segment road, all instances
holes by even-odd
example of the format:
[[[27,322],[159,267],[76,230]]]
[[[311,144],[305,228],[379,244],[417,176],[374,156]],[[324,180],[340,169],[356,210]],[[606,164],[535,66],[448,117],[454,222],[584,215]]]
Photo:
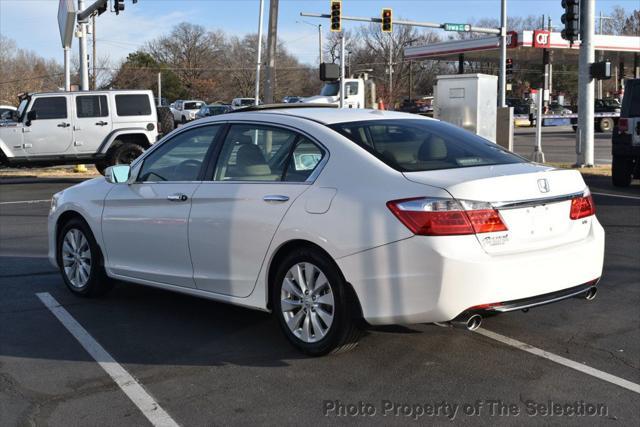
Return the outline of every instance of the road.
[[[64,180],[37,180],[0,183],[0,425],[150,425],[143,413],[35,294],[48,293],[154,400],[150,413],[162,408],[179,426],[324,423],[349,422],[384,425],[416,422],[446,424],[452,419],[457,423],[469,425],[557,424],[574,425],[614,423],[634,425],[640,413],[640,201],[640,185],[622,191],[611,187],[607,178],[593,178],[588,181],[595,195],[597,214],[607,233],[605,268],[598,298],[591,302],[577,299],[485,320],[483,329],[563,357],[574,363],[567,366],[481,334],[429,324],[370,328],[355,351],[336,356],[308,359],[290,348],[272,317],[267,314],[121,282],[103,299],[82,299],[72,296],[46,258],[46,220],[50,195],[72,184]],[[549,402],[570,405],[600,405],[597,416],[542,415]],[[372,416],[346,414],[361,407]],[[634,391],[619,385],[625,381],[639,388]]]
[[[549,127],[543,127],[542,148],[546,161],[570,164],[576,164],[576,135],[570,126],[553,126]],[[514,151],[518,154],[530,159],[535,147],[535,128],[525,127],[516,127],[514,133]],[[611,133],[600,133],[596,132],[594,135],[594,159],[596,164],[611,164]]]

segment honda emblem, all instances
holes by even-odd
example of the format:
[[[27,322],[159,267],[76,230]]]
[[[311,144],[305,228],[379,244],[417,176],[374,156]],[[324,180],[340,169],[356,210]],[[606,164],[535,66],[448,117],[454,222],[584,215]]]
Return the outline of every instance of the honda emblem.
[[[550,191],[550,187],[548,181],[549,180],[542,178],[544,179],[540,179],[536,182],[538,183],[538,187],[541,193],[547,193]]]

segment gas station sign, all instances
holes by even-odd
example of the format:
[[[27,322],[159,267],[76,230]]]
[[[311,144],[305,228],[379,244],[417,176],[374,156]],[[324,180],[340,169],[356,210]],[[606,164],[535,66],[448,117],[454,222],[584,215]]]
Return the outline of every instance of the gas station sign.
[[[551,32],[547,30],[534,30],[533,37],[533,48],[550,48],[551,44]]]

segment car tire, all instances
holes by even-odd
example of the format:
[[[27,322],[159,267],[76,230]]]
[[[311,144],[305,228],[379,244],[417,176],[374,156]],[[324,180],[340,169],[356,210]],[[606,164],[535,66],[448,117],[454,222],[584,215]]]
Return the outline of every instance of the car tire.
[[[572,128],[574,132],[577,132],[578,128],[578,126],[576,125],[572,125]]]
[[[176,124],[172,113],[168,107],[157,107],[157,113],[159,125],[159,130],[161,134],[165,135],[169,133],[174,130]]]
[[[140,145],[136,143],[128,142],[121,142],[117,140],[114,142],[115,148],[110,152],[109,159],[109,165],[129,164],[138,157],[144,153],[144,148]]]
[[[628,187],[631,183],[634,164],[632,158],[617,156],[613,156],[612,161],[612,182],[614,186],[621,187]]]
[[[274,312],[286,337],[292,345],[305,354],[312,356],[322,356],[327,354],[348,351],[356,347],[361,331],[356,318],[354,318],[348,285],[334,262],[321,252],[310,248],[305,248],[290,253],[284,257],[278,266],[271,289]]]
[[[96,169],[100,174],[104,176],[106,168],[110,166],[109,165],[107,161],[102,160],[100,161],[96,161],[95,164],[94,163]]]
[[[181,122],[183,125],[187,123],[187,120],[185,116],[182,116],[181,121]]]
[[[614,126],[614,120],[611,118],[602,118],[599,122],[597,127],[599,132],[611,132]]]
[[[76,295],[86,297],[94,297],[102,295],[109,291],[113,286],[113,282],[108,278],[104,270],[102,253],[88,225],[82,219],[74,218],[64,224],[58,234],[56,245],[56,256],[58,265],[64,281],[69,290]]]

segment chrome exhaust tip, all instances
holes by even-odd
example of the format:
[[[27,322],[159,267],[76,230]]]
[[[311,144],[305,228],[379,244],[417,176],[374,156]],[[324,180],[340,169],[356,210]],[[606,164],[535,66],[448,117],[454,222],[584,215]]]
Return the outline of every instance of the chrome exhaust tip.
[[[595,299],[597,295],[598,291],[596,286],[589,288],[587,292],[585,293],[584,298],[589,301],[591,301]]]
[[[478,329],[481,325],[482,321],[482,316],[478,314],[465,314],[460,316],[452,321],[451,320],[451,324],[455,327],[469,330],[470,331],[474,331]]]

